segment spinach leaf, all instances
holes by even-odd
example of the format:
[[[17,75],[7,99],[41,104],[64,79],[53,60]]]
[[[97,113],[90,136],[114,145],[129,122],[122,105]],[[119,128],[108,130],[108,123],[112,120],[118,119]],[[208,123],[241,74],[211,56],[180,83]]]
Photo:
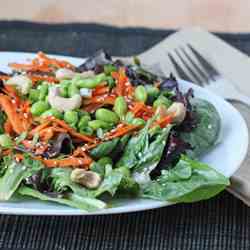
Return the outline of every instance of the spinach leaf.
[[[220,117],[216,109],[212,104],[207,101],[199,99],[194,99],[192,105],[193,105],[197,115],[198,121],[197,127],[190,132],[186,133],[180,133],[180,136],[183,140],[191,145],[193,149],[188,151],[188,155],[193,158],[200,156],[209,151],[217,142],[220,134],[221,122]]]
[[[38,171],[42,168],[41,164],[34,160],[32,160],[32,162],[28,160],[24,160],[22,163],[18,163],[12,159],[12,160],[8,162],[9,164],[10,165],[6,166],[6,170],[4,174],[0,179],[0,200],[6,200],[10,199],[21,183],[25,178],[27,178]]]
[[[68,193],[66,198],[54,198],[50,196],[33,189],[25,186],[21,186],[18,190],[18,193],[25,196],[31,196],[31,197],[45,201],[50,201],[58,203],[80,209],[84,211],[89,211],[87,212],[94,211],[100,209],[106,208],[106,204],[100,200],[94,198],[84,197],[74,193]]]
[[[109,155],[114,149],[117,145],[119,141],[119,138],[115,138],[115,139],[105,142],[104,142],[100,144],[95,148],[91,150],[90,154],[93,158],[98,159],[105,156]]]
[[[113,196],[116,192],[120,184],[124,174],[120,171],[117,169],[112,169],[111,164],[110,166],[109,164],[105,166],[105,175],[103,180],[100,186],[95,190],[90,191],[93,196],[96,197],[97,197],[106,192],[107,192]]]
[[[156,181],[152,181],[146,184],[141,186],[142,190],[141,195],[142,197],[162,200],[166,201],[181,202],[192,202],[211,198],[223,190],[227,186],[230,184],[228,179],[218,172],[207,165],[203,163],[189,159],[187,156],[182,156],[178,163],[173,169],[169,170],[163,170],[161,175]]]
[[[0,111],[0,134],[3,134],[4,132],[4,124],[6,120],[6,116],[4,112],[2,111]]]
[[[156,167],[160,160],[167,140],[168,135],[171,129],[171,126],[169,126],[156,132],[156,134],[150,134],[149,128],[151,124],[150,121],[145,127],[137,136],[131,138],[126,146],[124,154],[118,162],[116,166],[121,167],[126,167],[132,169],[134,179],[139,183],[150,181],[149,173]]]

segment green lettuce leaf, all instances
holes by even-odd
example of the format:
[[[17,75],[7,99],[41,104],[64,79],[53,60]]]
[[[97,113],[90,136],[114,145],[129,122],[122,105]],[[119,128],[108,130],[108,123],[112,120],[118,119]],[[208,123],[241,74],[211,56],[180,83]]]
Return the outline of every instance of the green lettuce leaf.
[[[142,197],[162,200],[166,201],[181,202],[193,202],[201,200],[208,199],[214,196],[223,190],[230,184],[229,179],[225,177],[212,168],[205,164],[194,160],[189,159],[187,156],[182,156],[178,163],[174,168],[170,170],[166,170],[162,171],[162,175],[155,181],[152,181],[146,184],[141,186],[142,189],[141,194]]]
[[[82,197],[82,196],[75,193],[68,193],[66,198],[56,198],[49,196],[31,188],[25,186],[21,186],[18,190],[18,193],[25,196],[29,196],[38,199],[45,201],[50,201],[58,203],[80,209],[87,212],[95,211],[99,209],[102,209],[106,207],[106,204],[100,200],[94,198],[86,197]]]
[[[22,163],[18,163],[13,159],[8,161],[9,165],[6,166],[6,170],[4,174],[0,179],[0,200],[9,200],[24,179],[32,175],[41,169],[43,166],[40,162],[26,158]]]

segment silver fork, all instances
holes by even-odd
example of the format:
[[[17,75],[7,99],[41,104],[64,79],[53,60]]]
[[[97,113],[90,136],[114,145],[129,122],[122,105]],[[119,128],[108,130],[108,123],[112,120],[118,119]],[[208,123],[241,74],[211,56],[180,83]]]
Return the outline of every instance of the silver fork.
[[[249,106],[250,108],[250,97],[244,95],[239,92],[231,81],[227,79],[203,56],[193,47],[189,44],[186,46],[175,49],[172,53],[168,53],[168,57],[180,78],[196,83],[196,84],[209,89],[222,97],[227,100],[231,100],[240,102]]]

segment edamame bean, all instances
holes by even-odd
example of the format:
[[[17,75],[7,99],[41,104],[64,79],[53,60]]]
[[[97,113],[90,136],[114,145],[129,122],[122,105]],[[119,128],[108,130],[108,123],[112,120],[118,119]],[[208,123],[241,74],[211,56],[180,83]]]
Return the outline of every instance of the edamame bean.
[[[60,86],[60,95],[63,97],[68,97],[68,89],[71,83],[69,80],[64,80],[60,83],[59,88]]]
[[[30,89],[29,94],[29,98],[28,96],[29,99],[32,103],[38,101],[39,100],[40,92],[38,89]]]
[[[13,143],[10,136],[6,134],[1,134],[0,137],[0,145],[4,148],[11,148],[13,145]]]
[[[75,84],[80,88],[90,88],[90,89],[94,88],[100,84],[102,82],[106,80],[106,75],[104,73],[100,73],[102,74],[99,74],[93,77],[89,78],[82,79],[77,76],[76,80],[74,77],[73,82],[73,83],[77,83]]]
[[[160,90],[156,87],[153,85],[147,85],[145,86],[146,90],[147,94],[148,94],[148,98],[152,99],[153,100],[154,100],[159,96],[160,92]]]
[[[64,119],[68,124],[75,125],[78,121],[78,113],[75,111],[66,111],[64,114]]]
[[[104,108],[101,108],[96,111],[95,116],[97,120],[101,120],[105,122],[115,124],[119,122],[119,118],[115,112],[109,110]]]
[[[80,133],[88,135],[92,135],[94,132],[92,128],[90,127],[83,127],[79,129],[79,131]]]
[[[128,110],[127,104],[124,97],[122,96],[120,96],[116,98],[114,105],[114,110],[117,115],[121,118],[122,117],[127,113],[127,108]]]
[[[113,72],[117,70],[117,69],[114,65],[110,64],[106,64],[105,66],[104,64],[104,72],[106,75],[110,75],[112,71]]]
[[[164,105],[168,108],[172,103],[172,101],[164,96],[162,95],[160,96],[154,101],[153,106],[155,108],[156,108],[161,105]]]
[[[86,115],[81,117],[79,122],[78,123],[78,128],[80,129],[85,127],[88,126],[88,122],[91,120],[89,116]]]
[[[68,88],[68,95],[69,97],[73,97],[75,95],[80,93],[80,91],[76,85],[74,84],[70,84]]]
[[[39,102],[35,102],[31,107],[31,113],[36,116],[38,116],[45,112],[45,111],[49,109],[49,104],[47,102],[43,101],[37,101]]]
[[[98,163],[104,167],[108,164],[112,166],[113,164],[113,162],[111,158],[107,156],[101,158],[96,162]]]
[[[145,126],[146,122],[141,118],[134,118],[131,123],[134,125],[143,126]]]
[[[147,100],[147,92],[144,86],[140,85],[137,87],[136,86],[135,93],[135,98],[137,101],[144,102],[144,104]]]
[[[93,130],[97,130],[98,128],[109,129],[113,126],[107,122],[100,120],[93,120],[88,122],[88,126],[92,128]]]
[[[48,94],[48,87],[49,89],[48,84],[42,84],[44,85],[40,85],[39,90],[40,91],[39,96],[39,100],[43,101],[46,97]]]
[[[62,113],[56,109],[54,108],[52,108],[48,110],[41,114],[43,115],[40,116],[44,117],[53,116],[59,119],[62,119],[63,117]]]

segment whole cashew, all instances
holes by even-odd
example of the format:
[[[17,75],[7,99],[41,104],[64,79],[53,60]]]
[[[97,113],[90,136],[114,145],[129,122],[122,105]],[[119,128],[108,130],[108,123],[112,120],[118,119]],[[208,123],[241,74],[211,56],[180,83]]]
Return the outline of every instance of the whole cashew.
[[[77,94],[70,98],[66,98],[59,96],[60,91],[59,87],[54,86],[49,89],[48,101],[51,106],[56,109],[60,111],[69,111],[80,107],[82,102],[82,99],[80,95],[78,94]]]
[[[31,88],[32,84],[31,80],[26,76],[22,75],[18,75],[14,76],[8,79],[5,83],[7,85],[12,85],[16,86],[16,87],[21,93],[25,95],[26,94],[28,93],[30,88]]]
[[[91,188],[96,188],[100,185],[101,181],[101,177],[96,173],[92,171],[87,171],[83,169],[77,168],[79,169],[74,169],[71,173],[71,180],[76,183],[80,184],[88,188],[93,189]]]
[[[173,117],[173,122],[178,123],[176,124],[180,124],[185,118],[186,114],[186,108],[183,103],[179,102],[174,102],[167,110],[167,114],[173,114],[174,118]]]
[[[79,77],[84,78],[93,77],[95,75],[93,71],[85,71],[81,73],[78,73],[73,71],[69,69],[63,68],[61,68],[56,71],[56,78],[60,80],[67,79],[72,79],[76,76],[81,76]]]

